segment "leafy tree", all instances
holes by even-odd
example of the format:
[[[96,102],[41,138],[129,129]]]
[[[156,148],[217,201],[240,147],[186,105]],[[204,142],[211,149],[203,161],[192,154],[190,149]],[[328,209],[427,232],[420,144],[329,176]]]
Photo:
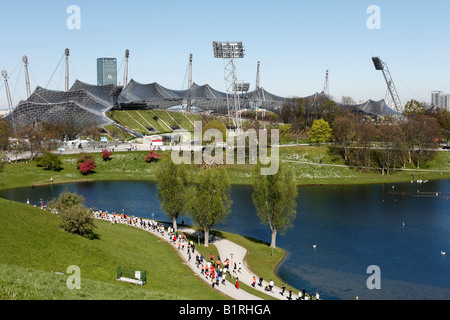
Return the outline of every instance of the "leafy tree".
[[[425,109],[424,105],[416,100],[412,99],[413,100],[408,101],[405,106],[404,109],[403,114],[408,117],[413,117],[420,116],[425,114]]]
[[[94,160],[87,160],[86,162],[79,164],[78,168],[80,172],[84,175],[87,175],[96,171],[94,170],[98,168],[97,167]]]
[[[151,150],[147,156],[145,156],[145,161],[148,163],[152,162],[157,161],[160,159],[161,159],[161,155],[156,152],[157,151]]]
[[[47,170],[59,171],[63,169],[62,166],[62,162],[58,156],[58,155],[52,153],[48,151],[43,151],[41,157],[36,158],[38,167],[43,167]]]
[[[352,143],[355,136],[355,127],[354,123],[350,117],[345,116],[341,116],[336,118],[333,124],[333,135],[335,139],[336,143],[340,144],[343,151],[344,160],[347,161],[348,159],[348,154],[349,148]]]
[[[49,208],[55,210],[59,213],[61,218],[60,225],[66,231],[89,239],[93,239],[97,237],[94,231],[95,226],[93,218],[90,211],[84,206],[85,199],[80,195],[66,191],[59,195],[59,197],[51,200],[48,205]]]
[[[276,248],[276,237],[278,232],[283,233],[289,228],[293,226],[293,222],[296,217],[296,199],[298,192],[293,176],[292,172],[286,165],[282,165],[276,175],[260,175],[260,170],[257,165],[255,173],[253,186],[254,190],[252,197],[256,210],[258,216],[263,224],[268,224],[272,231],[270,248]]]
[[[0,151],[3,150],[7,150],[9,147],[9,138],[11,134],[10,126],[9,126],[8,122],[2,119],[0,119]]]
[[[445,109],[442,112],[437,115],[437,119],[439,122],[440,126],[442,130],[442,137],[448,142],[450,139],[450,111],[449,111]]]
[[[88,209],[81,205],[75,205],[66,209],[61,212],[61,226],[65,231],[87,238],[91,240],[97,238],[97,236],[94,231],[95,226],[94,221],[89,209]]]
[[[102,157],[105,162],[106,162],[112,159],[112,157],[113,153],[105,149],[105,150],[102,151]]]
[[[159,162],[156,173],[158,192],[158,197],[160,201],[161,207],[168,217],[172,218],[173,226],[175,233],[177,230],[177,219],[183,212],[185,201],[185,195],[188,184],[187,179],[187,171],[185,165],[177,165],[171,161],[171,157],[165,157]]]
[[[310,137],[311,142],[319,144],[322,143],[329,141],[332,137],[332,130],[329,125],[326,121],[322,119],[319,119],[314,121],[310,131],[308,133],[309,139]]]
[[[95,159],[94,155],[87,153],[83,153],[85,152],[81,153],[77,156],[76,161],[77,167],[82,163],[84,163],[88,161],[89,160],[95,161]]]
[[[187,201],[185,210],[204,231],[205,247],[208,247],[209,241],[209,233],[214,224],[224,220],[230,212],[232,202],[230,198],[230,182],[226,171],[223,167],[215,169],[208,169],[201,171],[198,177],[198,183],[190,186],[187,191],[186,196]]]

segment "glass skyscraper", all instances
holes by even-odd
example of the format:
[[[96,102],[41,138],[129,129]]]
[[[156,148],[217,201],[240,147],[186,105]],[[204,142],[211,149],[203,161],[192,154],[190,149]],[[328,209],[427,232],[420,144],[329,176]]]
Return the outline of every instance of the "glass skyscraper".
[[[115,58],[108,58],[102,57],[104,58],[98,58],[97,61],[97,81],[98,85],[106,85],[110,84],[117,85],[117,59]]]

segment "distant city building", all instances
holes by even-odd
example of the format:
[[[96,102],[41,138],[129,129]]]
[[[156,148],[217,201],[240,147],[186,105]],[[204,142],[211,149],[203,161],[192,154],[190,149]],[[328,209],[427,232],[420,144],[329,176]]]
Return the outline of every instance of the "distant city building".
[[[445,94],[441,91],[433,91],[431,94],[431,105],[437,107],[449,110],[450,112],[450,94]]]
[[[98,58],[97,61],[97,81],[98,85],[117,85],[117,59],[115,58],[108,58],[102,57],[104,58]]]

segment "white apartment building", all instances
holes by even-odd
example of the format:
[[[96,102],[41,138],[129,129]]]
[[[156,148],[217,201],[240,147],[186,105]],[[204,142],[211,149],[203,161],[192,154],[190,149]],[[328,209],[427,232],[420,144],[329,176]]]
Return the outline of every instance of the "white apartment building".
[[[450,94],[445,94],[441,91],[432,91],[431,96],[431,105],[434,106],[446,109],[450,111]]]

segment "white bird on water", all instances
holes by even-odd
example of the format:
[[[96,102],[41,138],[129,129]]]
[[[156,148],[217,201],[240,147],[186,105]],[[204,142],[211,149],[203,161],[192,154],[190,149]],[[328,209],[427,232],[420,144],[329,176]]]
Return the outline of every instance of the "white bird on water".
[[[441,255],[445,255],[446,253],[446,252],[441,250]]]
[[[314,243],[313,248],[316,249],[317,247],[316,243],[315,245]]]

